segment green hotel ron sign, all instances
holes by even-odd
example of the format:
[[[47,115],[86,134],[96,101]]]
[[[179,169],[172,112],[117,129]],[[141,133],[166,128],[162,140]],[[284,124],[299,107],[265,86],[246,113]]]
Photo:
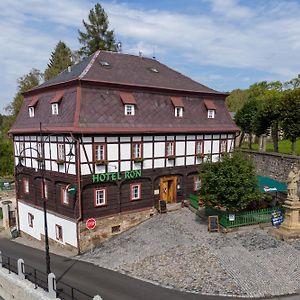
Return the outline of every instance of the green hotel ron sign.
[[[129,180],[137,178],[140,178],[142,175],[142,171],[140,170],[131,170],[133,171],[117,172],[112,172],[97,174],[93,174],[92,177],[92,181],[93,183],[104,182],[112,181],[125,180]]]

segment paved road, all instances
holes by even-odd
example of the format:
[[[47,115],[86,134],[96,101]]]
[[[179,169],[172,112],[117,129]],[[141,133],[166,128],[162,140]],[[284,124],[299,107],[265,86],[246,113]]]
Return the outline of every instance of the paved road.
[[[175,290],[167,289],[138,280],[132,278],[113,271],[98,267],[88,263],[75,260],[64,257],[51,254],[51,270],[56,274],[58,281],[61,280],[91,295],[99,294],[104,300],[172,300],[214,300],[229,299],[226,297],[208,296],[184,293]],[[0,249],[4,255],[8,255],[14,258],[23,258],[26,264],[33,266],[42,271],[45,271],[45,256],[44,252],[33,248],[18,244],[12,241],[6,239],[0,238]],[[290,298],[290,300],[299,299],[299,295],[298,298]]]

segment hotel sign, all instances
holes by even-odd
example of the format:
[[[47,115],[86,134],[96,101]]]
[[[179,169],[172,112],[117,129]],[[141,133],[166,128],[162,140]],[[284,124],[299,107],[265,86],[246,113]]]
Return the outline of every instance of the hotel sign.
[[[129,180],[137,178],[140,178],[142,175],[142,171],[140,170],[131,170],[133,171],[117,172],[112,172],[97,174],[93,174],[92,177],[92,181],[93,183],[104,182],[112,181],[125,180]]]

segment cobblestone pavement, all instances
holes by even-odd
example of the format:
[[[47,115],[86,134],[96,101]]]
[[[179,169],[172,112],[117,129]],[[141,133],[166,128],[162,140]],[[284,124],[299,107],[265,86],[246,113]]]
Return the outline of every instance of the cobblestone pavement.
[[[200,218],[186,208],[181,210],[163,215],[158,215],[134,228],[105,242],[98,248],[81,256],[80,259],[91,262],[97,265],[117,271],[164,286],[197,293],[220,295],[232,295],[254,297],[266,297],[274,295],[283,295],[297,292],[300,287],[300,241],[287,242],[279,241],[268,235],[266,230],[251,227],[235,232],[225,234],[221,233],[208,233],[206,220]]]

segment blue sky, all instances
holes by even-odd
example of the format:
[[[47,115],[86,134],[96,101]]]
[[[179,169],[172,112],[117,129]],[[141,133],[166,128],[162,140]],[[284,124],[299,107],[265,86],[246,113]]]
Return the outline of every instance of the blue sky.
[[[300,1],[292,0],[146,0],[120,0],[109,1],[100,1],[108,15],[111,29],[115,29],[116,39],[122,41],[124,53],[138,54],[141,50],[143,55],[152,57],[154,53],[158,60],[194,79],[219,91],[229,91],[236,88],[246,88],[252,83],[264,80],[270,81],[275,80],[285,81],[297,76],[300,70]],[[87,19],[89,11],[98,2],[86,0],[61,0],[57,1],[37,0],[0,0],[0,80],[1,84],[0,95],[0,113],[4,113],[4,108],[13,98],[17,90],[17,79],[34,68],[45,71],[50,55],[58,41],[63,40],[73,51],[79,48],[77,29],[82,29],[82,19]]]

